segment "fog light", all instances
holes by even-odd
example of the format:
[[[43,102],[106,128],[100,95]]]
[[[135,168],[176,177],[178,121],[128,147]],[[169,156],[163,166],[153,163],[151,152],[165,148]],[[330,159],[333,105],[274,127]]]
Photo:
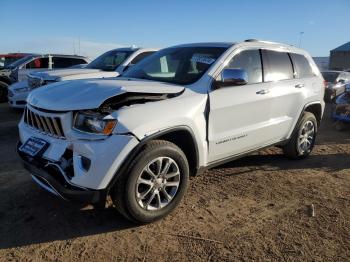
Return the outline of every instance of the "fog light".
[[[91,160],[90,159],[83,156],[80,156],[81,167],[87,172],[90,168],[91,164]]]

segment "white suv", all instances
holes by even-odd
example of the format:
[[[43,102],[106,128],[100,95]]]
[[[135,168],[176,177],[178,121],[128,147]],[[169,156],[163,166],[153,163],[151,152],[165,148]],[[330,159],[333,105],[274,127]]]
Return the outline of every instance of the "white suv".
[[[81,80],[57,83],[33,91],[28,98],[28,104],[19,126],[20,141],[18,145],[18,152],[34,181],[48,191],[65,199],[83,199],[91,203],[103,203],[109,194],[119,211],[131,220],[144,223],[153,221],[166,215],[178,205],[186,190],[190,175],[201,173],[206,169],[269,146],[276,145],[282,147],[287,156],[297,159],[305,158],[313,149],[318,126],[322,117],[324,108],[324,92],[323,79],[311,57],[303,50],[283,44],[252,40],[239,43],[205,43],[181,45],[164,49],[153,54],[126,72],[118,79]]]
[[[78,68],[69,68],[65,69],[35,72],[28,74],[28,79],[14,84],[9,87],[8,94],[8,99],[10,107],[17,108],[25,108],[27,96],[34,89],[47,84],[66,80],[89,79],[93,78],[116,77],[129,68],[158,50],[153,48],[118,48],[107,52],[98,57],[86,66]]]

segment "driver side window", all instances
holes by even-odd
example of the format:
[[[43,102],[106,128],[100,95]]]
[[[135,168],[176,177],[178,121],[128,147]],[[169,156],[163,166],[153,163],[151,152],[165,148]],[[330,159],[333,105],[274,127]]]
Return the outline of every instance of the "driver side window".
[[[262,69],[260,53],[258,49],[254,49],[256,50],[246,50],[239,53],[233,57],[226,67],[226,68],[239,69],[243,69],[247,72],[248,76],[248,84],[251,84],[258,83],[262,82]]]

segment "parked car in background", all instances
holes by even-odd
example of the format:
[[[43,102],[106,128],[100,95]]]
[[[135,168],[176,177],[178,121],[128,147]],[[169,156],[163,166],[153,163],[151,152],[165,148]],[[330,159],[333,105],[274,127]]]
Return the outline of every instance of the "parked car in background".
[[[11,83],[10,77],[11,71],[12,70],[8,69],[9,65],[22,58],[31,54],[23,53],[11,53],[9,54],[0,54],[0,102],[2,102],[6,101],[7,89],[7,88]]]
[[[324,100],[327,102],[332,102],[334,99],[345,91],[345,87],[349,82],[350,84],[350,74],[349,72],[341,71],[333,71],[329,70],[331,71],[323,71],[321,72],[324,79],[326,83],[326,87]]]
[[[11,53],[7,54],[0,54],[0,70],[6,67],[12,63],[26,56],[31,55],[28,53]]]
[[[47,84],[61,81],[93,78],[116,77],[121,73],[156,51],[158,49],[150,48],[119,48],[117,49],[111,50],[103,54],[82,68],[72,68],[57,70],[35,72],[31,72],[28,76],[28,80],[23,84],[17,84],[10,86],[8,96],[9,106],[16,108],[24,108],[26,104],[26,99],[29,93],[34,89]]]
[[[128,70],[119,78],[89,79],[59,82],[30,92],[25,111],[19,125],[20,142],[17,146],[18,153],[37,184],[51,193],[64,199],[77,199],[104,205],[108,194],[120,212],[131,220],[143,223],[151,222],[166,216],[180,203],[189,182],[189,176],[201,173],[205,170],[268,146],[279,145],[287,156],[296,159],[306,158],[312,151],[324,108],[324,81],[317,67],[308,53],[296,47],[277,43],[251,40],[239,43],[202,43],[181,45],[164,49],[155,53]]]
[[[332,109],[332,117],[335,122],[334,124],[335,128],[339,131],[342,131],[350,127],[350,84],[345,85],[345,91],[342,95],[338,96],[336,100]]]
[[[90,62],[89,58],[81,56],[73,55],[48,54],[43,55],[35,55],[26,57],[11,64],[12,68],[15,64],[16,69],[12,71],[11,78],[12,82],[16,82],[21,81],[27,79],[27,75],[34,72],[46,70],[69,68],[69,67],[82,64],[86,64]]]
[[[91,61],[87,58],[82,56],[71,55],[49,54],[42,55],[38,54],[31,54],[20,59],[12,63],[5,68],[7,71],[7,78],[10,83],[14,83],[28,79],[27,78],[27,74],[43,70],[52,69],[58,69],[70,67],[75,65],[86,64]],[[2,95],[2,101],[6,101],[7,97],[7,88],[9,84],[6,84],[6,89]]]

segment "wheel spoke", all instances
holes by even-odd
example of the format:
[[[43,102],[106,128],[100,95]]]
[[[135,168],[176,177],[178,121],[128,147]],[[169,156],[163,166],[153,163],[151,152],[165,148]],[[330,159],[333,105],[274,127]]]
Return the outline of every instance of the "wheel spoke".
[[[169,181],[171,182],[167,181],[165,184],[165,187],[178,187],[179,183],[178,181]]]
[[[156,174],[154,174],[154,173],[150,168],[150,166],[147,166],[144,170],[147,174],[155,178],[156,178]]]
[[[152,191],[153,187],[149,187],[148,189],[141,193],[140,192],[139,200],[144,200],[147,195]]]
[[[156,205],[160,210],[161,206],[161,200],[159,191],[157,191],[156,195],[156,199],[157,205]]]
[[[170,202],[172,198],[165,189],[163,190],[162,191],[162,192],[165,197],[168,203],[169,202]]]
[[[167,159],[165,162],[165,165],[162,171],[161,172],[162,176],[163,175],[167,174],[172,163],[170,160],[171,159]]]
[[[138,184],[144,184],[148,185],[152,187],[154,184],[151,180],[147,180],[143,178],[139,177],[137,183]]]
[[[163,162],[163,158],[159,158],[155,161],[156,167],[156,176],[160,175],[161,173],[162,164]]]
[[[168,179],[169,179],[176,176],[180,174],[177,170],[176,172],[172,172],[172,173],[165,174],[165,178]]]
[[[148,200],[145,205],[146,209],[148,209],[150,204],[153,200],[156,195],[156,191],[153,191],[152,194]]]

